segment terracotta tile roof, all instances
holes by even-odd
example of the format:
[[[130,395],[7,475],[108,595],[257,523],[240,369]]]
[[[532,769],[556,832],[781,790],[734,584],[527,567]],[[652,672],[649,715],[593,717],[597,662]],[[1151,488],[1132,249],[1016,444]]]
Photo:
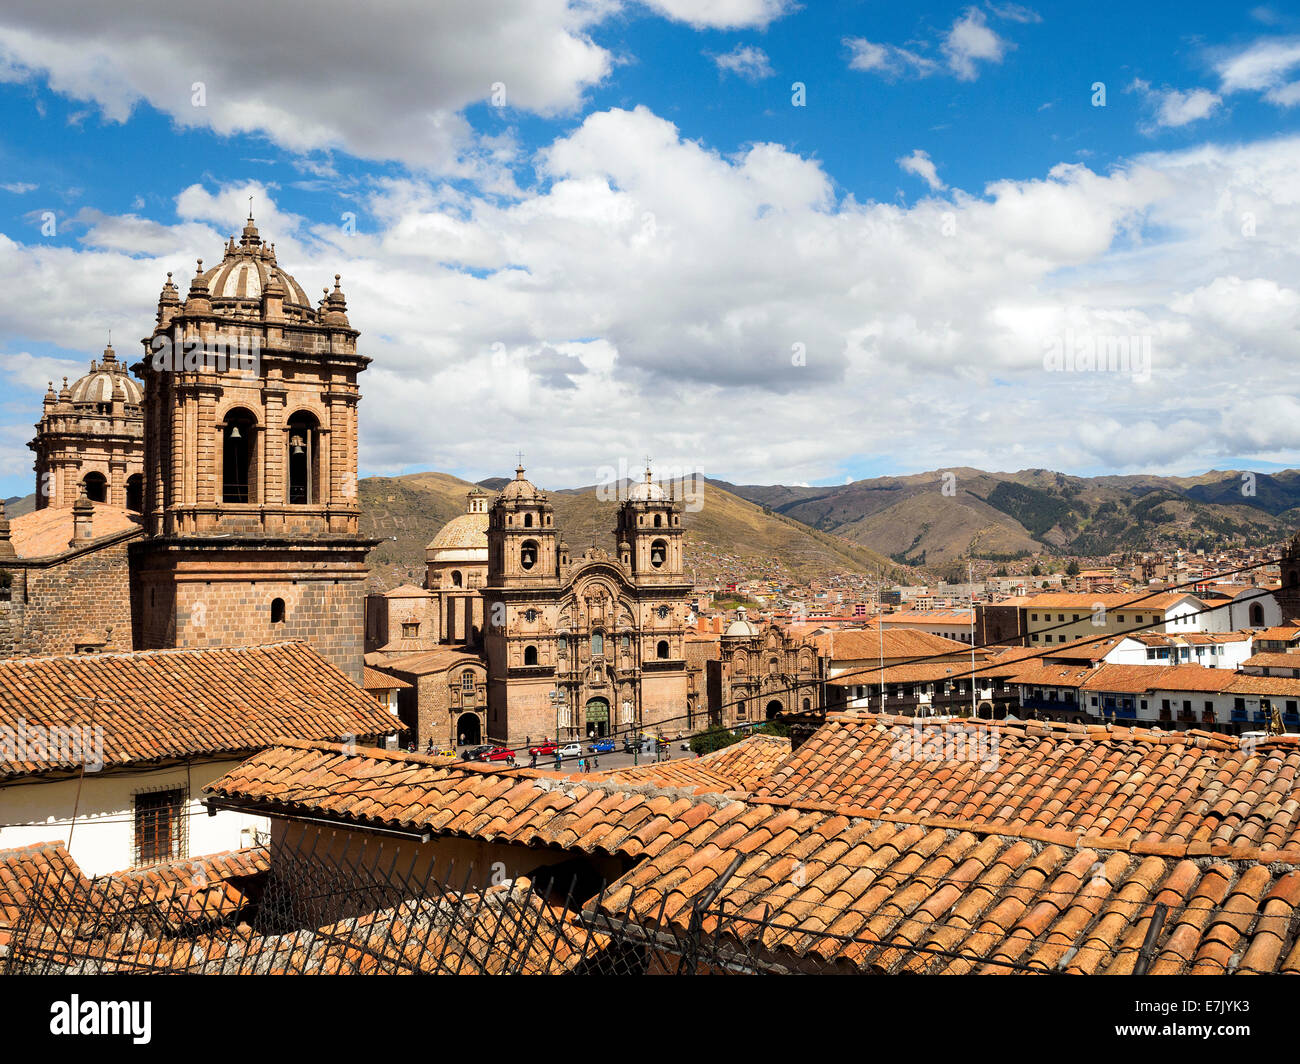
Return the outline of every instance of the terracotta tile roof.
[[[774,736],[754,735],[732,745],[697,758],[682,758],[665,762],[602,771],[579,777],[584,779],[650,783],[665,788],[687,788],[725,793],[743,794],[748,792],[791,754],[791,740]]]
[[[1178,732],[1068,724],[983,722],[978,733],[961,720],[915,731],[913,719],[848,713],[834,715],[755,791],[756,802],[779,798],[798,804],[819,803],[853,807],[865,816],[938,816],[1004,830],[1026,827],[1075,832],[1127,841],[1249,845],[1267,852],[1300,845],[1300,737],[1278,737],[1252,746],[1232,737],[1197,731]]]
[[[1092,666],[1083,667],[1063,664],[1026,664],[1019,667],[1009,678],[1009,682],[1020,685],[1033,686],[1055,686],[1076,688],[1083,684],[1094,671]]]
[[[1040,609],[1064,610],[1071,609],[1085,611],[1090,610],[1099,603],[1112,613],[1117,610],[1136,613],[1147,613],[1162,612],[1187,599],[1196,601],[1194,596],[1184,592],[1168,592],[1154,593],[1134,591],[1109,593],[1095,592],[1047,592],[1018,599],[1009,603],[1029,610]]]
[[[54,841],[0,850],[0,956],[8,946],[12,930],[23,908],[28,902],[34,887],[39,887],[52,904],[57,905],[58,899],[88,889],[88,881],[61,841]]]
[[[1284,698],[1300,699],[1300,679],[1288,677],[1261,676],[1238,673],[1232,675],[1231,683],[1224,689],[1226,693],[1236,695],[1253,695],[1274,696]]]
[[[1255,633],[1255,638],[1259,640],[1272,641],[1290,641],[1300,637],[1300,626],[1292,625],[1283,625],[1264,629]]]
[[[1169,908],[1155,945],[1151,974],[1300,973],[1300,873],[1293,865],[1262,864],[1246,855],[1216,860],[1210,849],[1138,844],[1106,846],[1064,831],[1046,829],[1007,834],[983,831],[952,821],[904,823],[859,817],[845,812],[751,805],[729,826],[705,822],[631,870],[587,910],[629,916],[647,930],[679,932],[688,928],[694,902],[721,881],[721,890],[703,913],[703,932],[742,959],[758,956],[797,970],[827,971],[827,961],[846,971],[945,974],[1044,971],[1084,974],[1133,972],[1157,901]],[[720,879],[737,857],[741,864],[725,883]]]
[[[608,939],[579,925],[570,914],[556,913],[523,877],[475,894],[412,899],[313,928],[297,929],[280,934],[262,934],[243,924],[182,936],[142,935],[139,923],[105,935],[99,928],[88,934],[63,926],[49,928],[33,943],[50,966],[73,975],[144,971],[198,974],[281,974],[358,975],[399,972],[433,974],[562,974],[607,946]]]
[[[305,642],[288,642],[255,647],[156,651],[0,661],[0,726],[32,737],[35,728],[63,728],[101,730],[104,765],[121,765],[195,755],[240,754],[286,736],[320,739],[375,735],[394,730],[394,718]],[[50,745],[44,760],[22,760],[22,756],[40,752],[30,740],[20,745],[0,743],[0,777],[79,767],[81,751],[67,743]]]
[[[410,689],[413,685],[406,681],[369,666],[363,666],[363,689],[369,691],[403,689]]]
[[[1290,652],[1262,652],[1253,654],[1243,662],[1243,666],[1300,669],[1300,653]]]
[[[269,855],[266,847],[251,847],[201,857],[181,859],[114,873],[95,881],[97,889],[103,891],[115,912],[139,912],[146,909],[157,916],[170,930],[178,931],[211,922],[226,920],[242,911],[249,902],[248,885],[264,878],[270,867]]]
[[[362,826],[377,826],[522,845],[555,847],[586,852],[637,857],[669,841],[682,827],[675,822],[700,802],[707,801],[709,787],[695,787],[692,792],[579,777],[571,779],[547,771],[454,761],[450,758],[367,748],[351,751],[337,744],[288,741],[255,754],[204,789],[212,800],[234,800],[254,812],[261,805]]]
[[[47,507],[10,519],[11,542],[19,559],[38,558],[60,554],[68,550],[74,534],[74,512],[68,507]],[[91,534],[90,543],[131,530],[142,531],[140,515],[125,508],[104,503],[92,503]]]
[[[867,630],[848,630],[834,631],[813,638],[814,644],[822,654],[838,661],[871,659],[878,660],[882,655],[886,660],[921,657],[946,653],[969,653],[970,648],[968,644],[929,633],[904,629],[873,629]]]
[[[1160,690],[1174,690],[1194,692],[1217,693],[1228,689],[1236,675],[1231,670],[1209,668],[1194,664],[1172,665],[1135,665],[1103,664],[1081,685],[1084,690],[1091,691],[1142,694]]]

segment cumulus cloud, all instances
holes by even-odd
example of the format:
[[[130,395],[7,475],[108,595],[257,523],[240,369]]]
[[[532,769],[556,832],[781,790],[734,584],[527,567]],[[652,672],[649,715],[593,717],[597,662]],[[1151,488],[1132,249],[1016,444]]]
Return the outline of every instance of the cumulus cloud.
[[[980,62],[1000,63],[1005,53],[1012,45],[990,27],[983,12],[976,8],[968,8],[951,26],[942,44],[942,50],[953,73],[961,80],[974,80],[978,75],[976,64]]]
[[[1182,127],[1210,116],[1218,109],[1222,102],[1222,98],[1209,90],[1201,88],[1183,91],[1166,87],[1156,89],[1146,80],[1134,79],[1127,91],[1139,93],[1152,117],[1151,122],[1143,127],[1146,132],[1153,132],[1159,128],[1173,128]]]
[[[740,45],[730,52],[714,56],[714,60],[722,74],[730,73],[751,81],[756,81],[775,75],[766,52],[757,47]]]
[[[794,0],[642,0],[646,7],[663,16],[703,29],[763,28],[795,8]]]
[[[1265,99],[1280,106],[1289,107],[1300,104],[1300,36],[1263,38],[1236,50],[1220,52],[1214,66],[1220,80],[1220,88],[1223,93],[1250,92],[1262,94]]]
[[[351,318],[373,363],[362,378],[363,467],[370,472],[439,467],[476,478],[508,472],[519,448],[543,485],[594,483],[598,467],[650,453],[660,462],[742,481],[816,481],[842,474],[845,458],[870,452],[900,471],[943,466],[1196,470],[1224,456],[1268,455],[1295,444],[1284,407],[1242,426],[1290,375],[1300,311],[1300,203],[1294,195],[1300,137],[1148,154],[1101,174],[1074,163],[1028,179],[996,181],[976,194],[953,190],[907,205],[842,198],[820,163],[777,143],[758,143],[730,155],[688,138],[665,118],[640,108],[594,112],[531,158],[539,181],[507,198],[414,176],[383,179],[365,193],[373,225],[349,236],[286,211],[275,191],[245,183],[178,188],[172,215],[83,213],[75,247],[0,239],[0,330],[18,350],[81,364],[101,349],[106,327],[126,338],[147,334],[164,272],[173,269],[184,292],[195,256],[213,260],[255,196],[259,224],[284,265],[310,293],[342,272]],[[1150,374],[1047,367],[1044,353],[1063,341],[1137,344],[1150,350]]]
[[[926,77],[946,71],[960,80],[976,80],[980,63],[998,64],[1015,45],[1000,35],[989,25],[987,17],[981,9],[969,6],[958,16],[936,45],[944,58],[943,64],[928,57],[921,52],[899,46],[870,41],[864,37],[845,38],[842,42],[850,51],[849,65],[851,69],[874,73],[890,79],[908,75]],[[1042,21],[1035,11],[1013,4],[989,6],[996,18],[1023,23]]]
[[[331,4],[306,16],[297,7],[242,0],[180,8],[163,0],[148,0],[115,7],[51,0],[42,4],[11,7],[0,18],[0,79],[45,78],[56,92],[94,103],[109,121],[125,121],[138,104],[147,103],[184,126],[208,127],[220,134],[261,133],[296,153],[339,147],[361,158],[391,159],[453,173],[480,174],[486,164],[461,113],[469,105],[491,99],[496,85],[505,108],[550,115],[571,112],[611,69],[611,54],[591,40],[588,32],[618,6],[610,2],[538,0],[525,4],[489,5],[472,0],[401,4],[399,33],[390,32],[397,18],[380,19],[366,4]]]
[[[897,160],[898,164],[904,171],[920,177],[934,191],[941,191],[947,187],[938,176],[936,166],[927,153],[920,149],[916,149],[908,156],[902,157]]]

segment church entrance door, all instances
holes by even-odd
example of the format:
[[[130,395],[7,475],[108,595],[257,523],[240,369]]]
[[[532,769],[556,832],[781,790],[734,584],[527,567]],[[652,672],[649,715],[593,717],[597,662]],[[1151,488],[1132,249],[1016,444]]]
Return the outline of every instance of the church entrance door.
[[[603,738],[608,734],[609,724],[609,702],[603,698],[592,698],[587,703],[585,709],[586,731],[588,738]]]

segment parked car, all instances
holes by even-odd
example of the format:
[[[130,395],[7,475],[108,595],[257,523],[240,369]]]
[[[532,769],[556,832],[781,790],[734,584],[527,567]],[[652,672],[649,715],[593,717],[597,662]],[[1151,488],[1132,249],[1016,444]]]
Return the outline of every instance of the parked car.
[[[595,740],[589,744],[588,752],[592,754],[607,753],[614,752],[616,748],[615,741],[611,738],[602,738]]]
[[[464,759],[473,761],[478,760],[486,760],[486,755],[494,748],[489,745],[480,745],[465,750],[463,754]]]
[[[559,748],[558,753],[561,758],[574,758],[579,757],[583,754],[579,743],[569,743]]]
[[[539,745],[529,748],[529,753],[538,757],[549,756],[553,756],[558,748],[558,746],[555,742],[545,741]]]
[[[493,747],[485,754],[483,759],[487,761],[504,761],[513,757],[513,751],[504,747]]]

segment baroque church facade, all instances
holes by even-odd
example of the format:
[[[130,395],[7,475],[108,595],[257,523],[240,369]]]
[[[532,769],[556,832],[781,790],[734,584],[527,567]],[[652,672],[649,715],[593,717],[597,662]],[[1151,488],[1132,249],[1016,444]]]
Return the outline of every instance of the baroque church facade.
[[[685,641],[692,586],[683,565],[683,504],[653,482],[649,469],[643,482],[634,485],[617,511],[616,556],[595,547],[574,558],[555,525],[550,499],[527,480],[522,465],[491,506],[487,533],[488,559],[484,603],[484,647],[488,668],[488,737],[513,744],[545,735],[568,741],[642,730],[686,730],[687,679]]]

